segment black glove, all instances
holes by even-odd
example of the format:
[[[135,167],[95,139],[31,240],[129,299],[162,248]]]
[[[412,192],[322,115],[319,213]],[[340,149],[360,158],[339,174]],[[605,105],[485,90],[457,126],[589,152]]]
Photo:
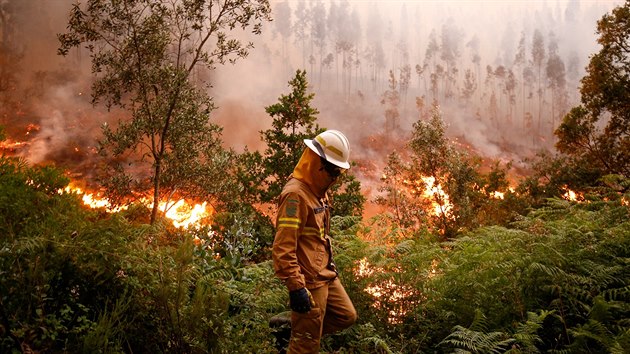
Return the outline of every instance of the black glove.
[[[297,290],[291,291],[289,292],[290,300],[290,306],[293,311],[301,313],[305,313],[311,311],[311,304],[308,290],[306,288],[302,288]]]

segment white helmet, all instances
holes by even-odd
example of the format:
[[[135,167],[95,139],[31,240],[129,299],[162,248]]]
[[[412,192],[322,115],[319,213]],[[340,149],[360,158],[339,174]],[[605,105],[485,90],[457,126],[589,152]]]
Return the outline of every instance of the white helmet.
[[[313,139],[304,139],[304,143],[313,151],[318,155],[327,161],[339,167],[346,169],[350,168],[349,159],[349,142],[345,135],[339,131],[335,130],[328,130],[321,133]]]

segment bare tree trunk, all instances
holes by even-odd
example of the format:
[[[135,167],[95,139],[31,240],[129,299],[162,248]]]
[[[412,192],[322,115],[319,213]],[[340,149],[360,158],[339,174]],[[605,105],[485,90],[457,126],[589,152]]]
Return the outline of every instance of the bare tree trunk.
[[[155,166],[155,171],[153,185],[154,190],[153,191],[153,207],[152,209],[150,222],[153,226],[157,218],[157,214],[159,206],[159,190],[160,186],[159,182],[161,173],[161,161],[158,159],[156,159]]]

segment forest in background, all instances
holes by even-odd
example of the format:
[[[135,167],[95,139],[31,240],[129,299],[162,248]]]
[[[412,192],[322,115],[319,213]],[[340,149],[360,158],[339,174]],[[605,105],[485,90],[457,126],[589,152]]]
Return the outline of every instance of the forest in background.
[[[318,94],[323,123],[337,128],[350,130],[359,123],[366,126],[352,137],[361,143],[361,151],[370,149],[369,138],[378,132],[386,135],[386,140],[407,137],[417,117],[429,115],[433,104],[438,103],[443,111],[450,135],[485,156],[499,157],[517,162],[542,148],[551,149],[556,141],[553,132],[569,109],[579,102],[578,86],[589,57],[597,49],[593,28],[597,19],[614,4],[610,2],[577,1],[492,3],[466,2],[394,2],[312,1],[300,2],[274,1],[275,19],[259,41],[254,41],[259,49],[253,53],[251,59],[232,69],[228,67],[225,80],[220,72],[217,79],[228,86],[229,80],[241,71],[254,74],[261,65],[271,72],[273,77],[288,77],[298,68],[307,70],[309,82]],[[269,96],[255,91],[259,86],[254,78],[254,90],[244,89],[250,97]],[[214,91],[220,95],[223,89]]]
[[[195,65],[223,65],[222,59],[246,61],[246,42],[216,42],[218,50],[196,57],[189,53],[203,53],[203,46],[182,46],[181,67],[170,64],[169,32],[162,19],[185,14],[189,27],[182,26],[183,33],[203,34],[201,0],[188,2],[179,12],[157,6],[150,20],[123,27],[135,13],[98,0],[93,9],[75,8],[67,32],[59,38],[61,54],[72,55],[75,46],[93,44],[89,56],[94,61],[92,93],[98,106],[105,104],[127,121],[104,128],[99,145],[99,174],[94,173],[103,193],[123,210],[85,207],[81,194],[65,189],[74,175],[50,164],[33,165],[15,154],[13,118],[3,117],[0,159],[0,347],[3,352],[77,352],[274,353],[275,342],[267,320],[287,308],[287,291],[274,276],[268,254],[274,233],[272,203],[302,151],[301,139],[321,132],[315,78],[298,69],[275,103],[263,107],[270,125],[258,133],[264,149],[237,152],[222,145],[221,126],[207,121],[214,108]],[[508,177],[511,164],[481,156],[450,139],[448,132],[449,113],[442,108],[448,81],[440,81],[436,94],[412,123],[408,134],[378,162],[385,166],[378,181],[379,203],[386,211],[368,219],[362,217],[366,200],[359,180],[350,172],[333,192],[335,204],[332,232],[336,264],[360,317],[356,326],[324,339],[323,351],[336,353],[529,352],[623,353],[630,345],[628,257],[630,244],[628,174],[628,73],[630,59],[625,48],[630,20],[630,1],[601,18],[596,28],[602,48],[591,58],[581,82],[580,101],[567,108],[554,134],[556,152],[538,156],[527,165],[532,173],[515,185]],[[182,229],[136,196],[140,189],[159,200],[194,196],[212,203],[213,213],[202,223]],[[271,13],[267,1],[237,1],[243,13],[235,12],[223,26],[255,27]],[[19,67],[19,54],[3,45],[3,100],[17,104],[12,65]],[[396,103],[401,91],[393,69],[384,102]],[[128,41],[116,32],[134,27],[142,41]],[[69,161],[81,162],[81,158],[68,153]]]

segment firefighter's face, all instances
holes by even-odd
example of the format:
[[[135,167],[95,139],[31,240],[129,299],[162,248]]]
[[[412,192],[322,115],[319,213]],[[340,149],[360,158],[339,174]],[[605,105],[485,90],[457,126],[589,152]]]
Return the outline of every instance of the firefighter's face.
[[[320,158],[321,163],[322,167],[319,169],[325,171],[327,177],[329,178],[331,185],[338,180],[338,179],[346,170],[335,165],[325,160],[324,158]]]

